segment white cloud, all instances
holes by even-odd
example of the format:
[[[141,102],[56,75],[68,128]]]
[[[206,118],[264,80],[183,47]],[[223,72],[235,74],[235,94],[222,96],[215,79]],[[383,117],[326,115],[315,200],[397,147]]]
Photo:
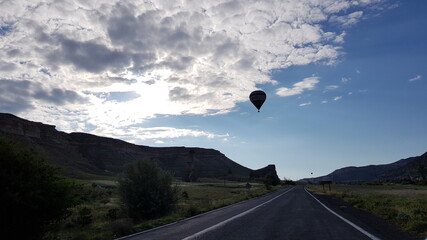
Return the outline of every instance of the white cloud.
[[[334,42],[342,44],[344,43],[344,37],[346,36],[346,32],[344,30],[341,34],[337,35],[334,41]]]
[[[329,102],[326,100],[321,101],[322,104],[325,104]]]
[[[311,102],[305,102],[307,103],[302,103],[298,105],[301,106],[301,107],[311,105]]]
[[[342,96],[337,96],[332,99],[335,101],[337,101],[342,99]]]
[[[288,88],[284,87],[276,89],[276,94],[279,96],[284,97],[302,94],[304,91],[308,90],[312,90],[316,87],[315,86],[319,81],[319,77],[318,77],[312,76],[314,77],[309,77],[304,79],[303,81],[295,83],[292,88]]]
[[[363,11],[357,11],[355,12],[349,13],[348,15],[340,16],[332,16],[330,19],[331,22],[334,22],[339,24],[345,27],[348,27],[355,24],[360,21],[363,15]]]
[[[421,79],[421,75],[418,75],[412,78],[408,79],[409,82],[417,81]]]
[[[378,4],[379,0],[332,0],[322,1],[304,0],[300,1],[288,0],[248,1],[242,0],[183,1],[179,2],[158,0],[148,1],[113,0],[85,1],[31,1],[1,1],[0,6],[0,65],[2,92],[0,111],[11,112],[27,118],[56,124],[61,129],[69,131],[96,129],[98,133],[104,135],[123,132],[131,126],[165,114],[176,115],[191,114],[208,115],[229,113],[241,102],[248,101],[248,93],[262,84],[279,84],[271,78],[272,70],[313,63],[334,64],[341,54],[346,32],[341,30],[332,31],[324,25],[331,21],[348,27],[361,19],[364,9],[371,4]],[[313,77],[296,84],[291,88],[279,88],[276,93],[280,96],[291,96],[313,89],[319,79]],[[111,96],[119,93],[126,93],[117,98]]]
[[[339,88],[339,86],[337,85],[329,85],[325,87],[326,88],[324,89],[329,91],[330,90],[334,90]]]
[[[342,77],[341,80],[342,83],[346,83],[350,81],[351,79],[352,78]],[[358,73],[359,73],[359,72],[358,71]]]
[[[161,139],[170,139],[186,137],[204,137],[209,139],[220,138],[224,139],[229,137],[229,134],[217,134],[209,132],[199,130],[187,129],[183,129],[171,127],[152,127],[148,128],[140,127],[129,127],[125,129],[118,129],[113,126],[105,126],[101,128],[99,127],[90,133],[97,134],[101,134],[104,136],[106,136],[124,139],[128,139],[129,141],[141,143],[145,141],[150,140],[155,141],[155,143],[165,142]]]

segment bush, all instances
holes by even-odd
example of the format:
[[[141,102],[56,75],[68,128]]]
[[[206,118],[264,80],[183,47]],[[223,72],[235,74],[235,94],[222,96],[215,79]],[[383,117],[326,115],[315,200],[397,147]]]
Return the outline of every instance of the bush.
[[[427,221],[417,221],[419,222],[414,222],[410,224],[409,230],[416,232],[421,233],[427,232]]]
[[[183,199],[188,200],[189,198],[189,193],[188,195],[187,191],[183,191],[181,195]]]
[[[92,211],[90,208],[86,207],[83,207],[79,209],[77,213],[77,216],[74,220],[73,218],[73,222],[81,226],[85,226],[91,224],[93,220]]]
[[[271,175],[267,175],[263,180],[263,182],[267,190],[271,190],[272,188],[272,186],[276,186],[276,185],[280,184],[280,180],[277,176]]]
[[[151,162],[145,161],[140,161],[128,166],[125,170],[124,177],[119,182],[119,191],[124,205],[130,217],[135,220],[148,219],[164,215],[170,211],[173,203],[177,202],[177,188],[172,187],[172,176]]]
[[[118,217],[119,213],[119,209],[115,208],[111,209],[109,209],[106,215],[107,218],[111,220],[116,220]]]
[[[2,204],[0,206],[2,220],[1,233],[2,236],[13,236],[17,239],[41,239],[44,235],[55,227],[57,222],[69,214],[68,208],[74,205],[76,202],[73,194],[74,184],[66,180],[58,175],[58,168],[54,167],[49,164],[33,150],[24,149],[16,143],[0,138],[0,188]]]

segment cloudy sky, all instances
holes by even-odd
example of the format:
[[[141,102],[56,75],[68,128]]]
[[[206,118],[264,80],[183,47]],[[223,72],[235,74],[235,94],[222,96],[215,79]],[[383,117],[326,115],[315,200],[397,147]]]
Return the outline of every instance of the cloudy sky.
[[[427,2],[423,0],[402,1],[394,0],[230,0],[148,1],[105,0],[29,1],[8,0],[0,2],[0,110],[28,119],[56,125],[58,130],[69,132],[79,131],[121,139],[138,144],[153,146],[181,146],[215,148],[236,162],[254,169],[275,163],[280,177],[295,179],[323,175],[341,167],[388,163],[407,157],[420,155],[427,151],[427,62]],[[262,88],[267,94],[267,99],[259,114],[249,100],[249,93]]]

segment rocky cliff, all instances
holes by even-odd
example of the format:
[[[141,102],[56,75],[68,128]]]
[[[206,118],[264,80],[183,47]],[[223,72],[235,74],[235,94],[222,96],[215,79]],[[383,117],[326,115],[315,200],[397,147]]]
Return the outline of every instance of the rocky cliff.
[[[120,174],[126,164],[139,160],[147,160],[154,161],[162,168],[172,173],[175,177],[187,180],[194,180],[200,177],[215,178],[248,179],[251,173],[256,173],[256,178],[262,178],[268,175],[277,175],[274,165],[270,165],[258,171],[247,168],[231,160],[219,151],[213,149],[178,147],[152,147],[136,145],[116,139],[97,136],[84,133],[66,133],[55,130],[55,126],[26,120],[10,114],[0,113],[0,136],[16,140],[27,146],[34,148],[55,164],[61,167],[64,174],[73,177],[79,177],[91,175],[115,175]]]

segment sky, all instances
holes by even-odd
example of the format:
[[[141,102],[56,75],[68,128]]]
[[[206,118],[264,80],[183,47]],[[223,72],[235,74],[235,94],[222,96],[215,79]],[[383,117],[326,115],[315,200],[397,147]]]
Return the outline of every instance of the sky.
[[[275,164],[279,177],[293,180],[325,175],[341,167],[391,163],[400,159],[420,155],[427,151],[427,0],[269,0],[261,1],[245,0],[133,1],[96,0],[32,1],[0,0],[0,111],[14,114],[25,119],[56,125],[56,129],[65,132],[82,132],[121,139],[135,144],[160,147],[177,146],[215,148],[237,163],[253,169]],[[259,113],[249,100],[249,94],[255,90],[265,90],[267,98]]]

